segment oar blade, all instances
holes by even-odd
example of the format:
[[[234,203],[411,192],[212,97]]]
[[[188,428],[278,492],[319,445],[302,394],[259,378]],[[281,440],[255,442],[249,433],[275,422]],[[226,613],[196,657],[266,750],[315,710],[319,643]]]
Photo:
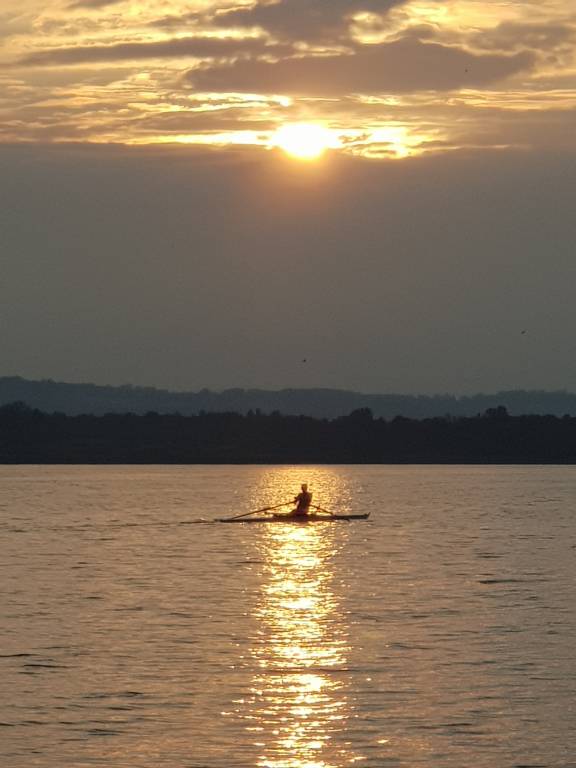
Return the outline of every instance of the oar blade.
[[[223,518],[218,520],[223,520],[228,521],[238,519],[260,513],[275,510],[292,503],[292,501],[290,501],[274,506],[270,506],[238,515],[228,518]]]

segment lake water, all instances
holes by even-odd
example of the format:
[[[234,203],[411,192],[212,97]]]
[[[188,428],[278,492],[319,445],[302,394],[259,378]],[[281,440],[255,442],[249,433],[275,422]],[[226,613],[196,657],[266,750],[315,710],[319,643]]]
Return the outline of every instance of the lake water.
[[[576,768],[576,467],[258,467],[0,467],[2,618],[0,629],[0,765],[4,768],[105,766],[109,768],[343,768],[347,766],[415,768]],[[227,525],[202,521],[251,510],[293,497],[307,480],[318,503],[331,510],[372,513],[369,522],[296,525]]]

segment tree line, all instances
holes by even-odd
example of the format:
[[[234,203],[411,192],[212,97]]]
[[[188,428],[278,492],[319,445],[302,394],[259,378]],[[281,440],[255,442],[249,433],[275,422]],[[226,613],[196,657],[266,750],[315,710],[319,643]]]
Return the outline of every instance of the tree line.
[[[191,416],[150,412],[143,415],[110,413],[102,416],[88,415],[69,416],[63,413],[46,413],[18,402],[0,407],[0,464],[52,463],[56,464],[287,463],[576,463],[576,416],[510,416],[502,405],[473,417],[440,417],[420,419],[397,417],[390,420],[375,418],[369,408],[358,409],[346,416],[330,419],[259,413],[201,413]]]

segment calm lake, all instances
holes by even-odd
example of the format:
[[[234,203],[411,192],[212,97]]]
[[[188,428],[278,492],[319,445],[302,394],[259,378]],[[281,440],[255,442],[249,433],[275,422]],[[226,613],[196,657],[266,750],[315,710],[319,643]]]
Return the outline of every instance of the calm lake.
[[[0,467],[1,548],[0,703],[0,765],[4,768],[105,766],[109,768],[343,768],[347,766],[457,768],[576,768],[576,467],[448,467],[328,466],[306,467],[21,467]],[[338,512],[371,512],[370,521],[290,525],[224,525],[210,521],[216,517],[242,513],[292,498],[307,481],[318,504]]]

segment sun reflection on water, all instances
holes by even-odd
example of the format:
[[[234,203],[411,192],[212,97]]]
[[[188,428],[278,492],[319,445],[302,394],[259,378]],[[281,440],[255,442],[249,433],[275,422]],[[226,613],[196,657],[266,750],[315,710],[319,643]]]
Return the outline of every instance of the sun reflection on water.
[[[252,680],[249,712],[250,728],[261,751],[256,765],[260,768],[339,768],[358,759],[345,743],[346,722],[352,716],[350,700],[346,689],[346,665],[349,648],[349,632],[339,595],[335,561],[347,534],[344,527],[324,524],[268,525],[258,531],[262,562],[260,598],[255,608],[255,615],[258,621],[258,634],[252,645],[251,654],[258,670]],[[283,496],[294,495],[294,470],[279,469],[271,471],[268,481]],[[338,494],[329,470],[315,470],[315,477],[307,478],[315,491],[330,488],[342,499],[346,494]],[[324,491],[321,502],[327,505],[331,500]]]

